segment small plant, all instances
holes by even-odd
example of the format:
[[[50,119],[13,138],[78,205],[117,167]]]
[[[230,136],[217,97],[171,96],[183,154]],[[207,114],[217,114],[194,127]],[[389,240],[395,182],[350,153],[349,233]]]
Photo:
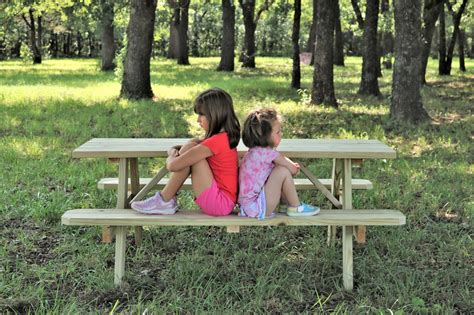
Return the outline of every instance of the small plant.
[[[311,102],[311,96],[310,92],[306,89],[298,89],[297,92],[300,97],[300,103],[305,105],[309,105]]]

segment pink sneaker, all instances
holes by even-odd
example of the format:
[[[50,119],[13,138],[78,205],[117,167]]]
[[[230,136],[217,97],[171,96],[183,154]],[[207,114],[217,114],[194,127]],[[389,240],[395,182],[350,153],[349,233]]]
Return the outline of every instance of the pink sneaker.
[[[175,213],[177,209],[176,197],[174,197],[170,200],[166,202],[162,198],[159,191],[154,196],[142,201],[138,201],[131,203],[131,208],[141,213],[146,214],[155,214],[170,215]]]

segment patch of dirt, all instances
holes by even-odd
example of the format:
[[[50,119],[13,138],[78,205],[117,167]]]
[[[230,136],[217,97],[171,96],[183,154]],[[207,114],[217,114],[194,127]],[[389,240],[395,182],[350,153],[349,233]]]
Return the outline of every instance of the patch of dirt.
[[[30,264],[41,265],[45,265],[50,261],[57,258],[57,254],[53,252],[63,239],[61,235],[54,234],[48,227],[41,227],[35,222],[31,220],[11,219],[4,222],[4,228],[0,235],[3,240],[4,245],[7,250],[7,255],[14,267],[16,260],[20,259]],[[21,234],[26,234],[30,242],[26,244],[22,242],[19,236]]]
[[[0,299],[0,313],[3,314],[8,314],[12,313],[17,314],[27,314],[34,313],[35,306],[33,302],[27,300],[21,299]]]

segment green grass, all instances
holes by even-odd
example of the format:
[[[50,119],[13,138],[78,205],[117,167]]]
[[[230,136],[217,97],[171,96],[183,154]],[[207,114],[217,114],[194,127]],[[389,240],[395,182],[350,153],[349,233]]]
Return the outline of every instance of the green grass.
[[[474,309],[472,294],[473,286],[473,147],[474,61],[467,60],[468,73],[461,73],[455,69],[450,77],[437,77],[436,62],[430,60],[427,77],[429,84],[423,91],[423,102],[434,122],[418,126],[396,124],[388,118],[392,72],[384,70],[380,83],[383,98],[360,97],[356,94],[360,78],[361,59],[346,58],[346,67],[335,67],[336,94],[341,105],[339,110],[307,104],[312,78],[312,67],[303,66],[303,93],[289,89],[291,60],[283,58],[259,58],[256,70],[237,69],[235,73],[214,72],[219,58],[191,58],[192,67],[181,67],[170,61],[159,59],[152,62],[152,86],[158,100],[133,102],[116,98],[121,86],[112,74],[99,72],[96,60],[47,60],[41,65],[26,65],[20,61],[3,61],[0,65],[0,243],[0,313],[73,313],[270,312],[398,313],[467,313]],[[101,245],[99,227],[61,227],[60,217],[67,209],[91,207],[114,207],[115,193],[96,189],[98,178],[116,176],[116,165],[100,159],[72,160],[71,150],[93,137],[188,137],[201,135],[192,108],[192,100],[201,90],[217,85],[231,92],[240,120],[254,107],[265,106],[276,107],[285,118],[284,136],[288,138],[348,138],[379,139],[394,148],[399,156],[395,161],[369,160],[354,170],[354,177],[371,179],[374,190],[354,193],[355,208],[389,208],[401,210],[407,217],[407,225],[400,227],[370,227],[367,233],[368,244],[354,249],[354,291],[347,292],[342,289],[341,244],[329,249],[325,244],[325,229],[316,227],[243,228],[240,234],[227,234],[222,228],[163,228],[146,230],[141,248],[133,246],[133,235],[129,234],[125,286],[119,290],[113,287],[113,245]],[[143,159],[140,166],[141,176],[152,176],[163,164],[163,160]],[[321,177],[329,177],[332,161],[312,161],[309,166]],[[316,192],[302,193],[302,200],[328,207],[328,203]],[[190,193],[182,193],[179,200],[183,208],[194,207]]]

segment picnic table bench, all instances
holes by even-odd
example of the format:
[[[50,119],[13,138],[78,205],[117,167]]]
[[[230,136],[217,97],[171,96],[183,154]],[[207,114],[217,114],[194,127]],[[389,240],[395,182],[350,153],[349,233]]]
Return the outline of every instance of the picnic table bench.
[[[141,226],[226,226],[228,232],[238,232],[240,226],[293,225],[299,226],[310,225],[329,225],[328,243],[335,243],[335,226],[343,226],[343,277],[344,287],[349,290],[353,287],[352,237],[355,232],[358,242],[365,242],[365,225],[405,225],[405,216],[397,210],[352,210],[352,189],[372,189],[372,182],[364,179],[352,179],[352,164],[359,163],[364,159],[392,159],[396,157],[396,152],[378,140],[303,139],[282,139],[278,150],[286,156],[298,162],[301,167],[301,172],[308,178],[296,180],[297,189],[317,189],[330,201],[334,209],[322,210],[318,216],[297,218],[279,214],[274,218],[261,221],[232,215],[224,217],[211,217],[204,214],[185,210],[171,216],[150,216],[137,213],[129,208],[130,202],[141,199],[152,189],[162,187],[166,182],[167,168],[162,168],[154,178],[140,178],[138,172],[138,158],[167,157],[167,151],[171,146],[186,143],[188,139],[177,138],[157,139],[115,138],[97,138],[88,141],[73,151],[73,158],[100,158],[117,159],[119,168],[118,177],[101,179],[98,184],[102,189],[117,189],[117,203],[115,209],[79,209],[67,211],[62,218],[62,223],[68,225],[99,225],[104,227],[103,239],[111,241],[112,229],[116,235],[115,264],[115,284],[120,285],[125,271],[125,236],[129,227],[135,227],[136,239],[140,240]],[[332,179],[318,179],[300,159],[329,158],[333,159]],[[237,148],[240,157],[248,150],[241,142]],[[183,188],[190,189],[189,182]]]
[[[196,211],[181,211],[169,216],[153,216],[141,214],[129,209],[78,209],[68,211],[62,217],[62,223],[66,225],[92,225],[113,226],[116,237],[115,250],[114,284],[120,285],[125,272],[126,244],[126,235],[129,227],[138,226],[224,226],[231,232],[238,231],[239,226],[311,226],[332,225],[343,226],[342,247],[342,261],[343,285],[346,290],[353,290],[353,229],[355,225],[405,225],[405,217],[401,212],[393,210],[322,210],[318,215],[309,217],[291,217],[280,214],[271,219],[259,220],[233,215],[222,217],[212,217]]]

